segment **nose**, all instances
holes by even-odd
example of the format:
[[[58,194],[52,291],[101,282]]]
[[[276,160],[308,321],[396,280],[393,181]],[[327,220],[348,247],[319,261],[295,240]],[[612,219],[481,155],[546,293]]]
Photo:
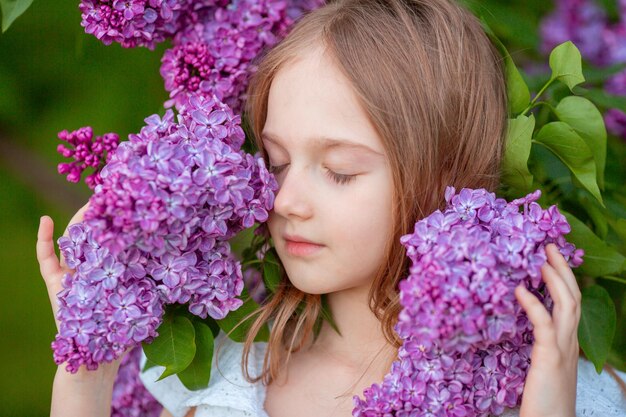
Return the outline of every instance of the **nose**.
[[[274,202],[274,212],[284,218],[306,220],[313,215],[312,199],[314,198],[312,191],[311,182],[304,169],[295,170],[292,165],[282,175],[282,181],[279,181],[279,189]]]

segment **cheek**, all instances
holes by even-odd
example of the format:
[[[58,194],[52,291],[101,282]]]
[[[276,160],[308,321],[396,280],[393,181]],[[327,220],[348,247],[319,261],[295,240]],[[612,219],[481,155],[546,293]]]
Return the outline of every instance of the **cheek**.
[[[334,233],[343,254],[351,259],[344,259],[357,269],[368,270],[368,276],[372,269],[377,268],[383,260],[385,247],[392,231],[392,200],[390,179],[384,177],[370,184],[351,196],[350,202],[340,203],[334,208],[333,225]]]

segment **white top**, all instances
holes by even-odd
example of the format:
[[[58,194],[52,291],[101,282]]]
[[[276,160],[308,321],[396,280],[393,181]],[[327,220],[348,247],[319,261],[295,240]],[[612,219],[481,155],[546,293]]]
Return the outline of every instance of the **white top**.
[[[260,382],[252,385],[246,381],[241,370],[241,364],[243,345],[226,338],[224,332],[220,332],[215,341],[216,348],[222,339],[226,339],[219,353],[219,371],[215,365],[216,355],[214,354],[210,381],[206,389],[195,391],[188,391],[174,374],[160,381],[155,382],[163,371],[164,367],[156,366],[141,374],[140,378],[148,390],[174,417],[184,417],[191,407],[197,407],[195,417],[269,417],[264,409],[265,395],[265,386]],[[580,357],[578,365],[576,417],[626,417],[626,398],[622,393],[617,382],[605,370],[598,376],[592,363]],[[260,375],[267,342],[255,342],[250,353],[250,364],[249,373],[253,376]],[[505,409],[502,417],[519,417],[519,408]],[[616,371],[622,379],[626,381],[626,373]],[[142,352],[141,369],[147,360]]]

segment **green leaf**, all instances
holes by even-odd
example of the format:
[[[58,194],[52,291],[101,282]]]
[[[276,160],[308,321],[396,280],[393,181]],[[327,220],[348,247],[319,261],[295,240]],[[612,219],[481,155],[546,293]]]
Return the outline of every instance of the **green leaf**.
[[[606,161],[607,139],[607,135],[602,114],[600,112],[592,102],[585,98],[576,96],[569,96],[560,101],[554,110],[555,113],[560,120],[570,125],[580,137],[584,139],[589,148],[592,152],[596,165],[596,178],[600,189],[604,189],[604,174]]]
[[[239,343],[243,343],[254,320],[254,316],[250,317],[246,320],[242,322],[243,319],[250,314],[259,309],[259,305],[250,297],[245,288],[244,288],[240,297],[244,302],[237,310],[229,312],[224,319],[217,320],[218,324],[223,331],[228,334],[232,330],[233,330],[228,337],[234,341]],[[269,327],[265,324],[258,333],[254,340],[267,342],[269,339]]]
[[[560,122],[552,122],[543,126],[537,134],[535,139],[555,154],[569,169],[578,180],[600,203],[604,207],[601,194],[596,179],[596,167],[592,152],[585,142],[568,123]]]
[[[143,368],[142,368],[141,372],[144,372],[153,367],[158,366],[158,364],[148,359],[146,359],[146,361]]]
[[[552,71],[551,79],[557,79],[565,84],[572,90],[577,85],[585,81],[582,71],[582,57],[577,47],[570,41],[566,41],[553,49],[549,58],[549,64]]]
[[[333,318],[332,312],[328,303],[326,294],[321,297],[321,315],[323,319],[327,321],[332,328],[341,336],[341,333]]]
[[[508,106],[509,110],[512,115],[520,114],[528,105],[530,101],[530,94],[529,89],[521,75],[507,49],[504,45],[491,29],[486,21],[481,17],[482,23],[485,30],[492,42],[499,51],[504,60],[507,92]]]
[[[273,248],[267,251],[263,260],[263,280],[266,287],[270,292],[275,293],[277,288],[280,283],[280,265],[276,255]]]
[[[615,333],[616,323],[616,310],[613,301],[606,290],[597,284],[582,290],[581,316],[578,331],[578,337],[580,346],[589,360],[593,363],[598,374],[600,374],[612,344]]]
[[[559,208],[559,210],[566,218],[572,229],[570,233],[566,236],[567,240],[572,243],[578,248],[582,248],[585,252],[582,265],[578,268],[582,273],[591,277],[598,277],[608,275],[618,274],[623,270],[626,260],[626,258],[598,237],[582,222],[573,215]]]
[[[195,331],[195,338],[196,352],[194,358],[187,368],[177,374],[184,386],[190,390],[199,390],[207,387],[210,379],[214,346],[214,338],[211,328],[206,324],[198,320],[194,320],[193,324]]]
[[[25,12],[32,4],[33,0],[0,0],[0,8],[2,12],[2,32],[5,32],[17,18]]]
[[[159,334],[150,344],[144,344],[143,349],[148,359],[153,362],[166,368],[158,380],[179,372],[185,369],[192,361],[196,352],[196,346],[194,342],[195,331],[192,322],[186,317],[169,312],[164,315],[163,321],[157,330]]]
[[[535,124],[535,120],[533,115],[528,116],[520,115],[514,119],[509,119],[508,134],[507,132],[505,154],[502,163],[502,181],[508,185],[522,193],[524,193],[531,188],[533,180],[533,176],[528,169],[528,160],[530,156],[532,140],[532,136]]]

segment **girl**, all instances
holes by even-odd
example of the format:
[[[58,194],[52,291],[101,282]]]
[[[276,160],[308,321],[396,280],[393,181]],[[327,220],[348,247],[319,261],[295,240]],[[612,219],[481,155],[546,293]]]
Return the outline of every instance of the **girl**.
[[[500,58],[473,16],[451,0],[337,0],[309,14],[296,24],[291,33],[262,59],[248,89],[247,110],[255,141],[281,186],[266,226],[283,266],[282,282],[276,294],[261,306],[245,344],[237,344],[220,334],[209,388],[189,393],[174,376],[155,383],[161,369],[155,367],[142,374],[142,381],[165,407],[163,416],[350,416],[353,407],[352,398],[387,374],[401,342],[392,330],[399,311],[397,284],[408,272],[408,261],[398,237],[413,231],[414,222],[444,205],[445,186],[497,189],[507,118],[505,84]],[[552,316],[534,296],[516,289],[515,295],[533,323],[535,340],[521,407],[506,414],[525,417],[572,417],[584,414],[586,406],[604,416],[626,415],[626,407],[616,382],[606,376],[594,374],[590,363],[580,358],[576,331],[580,316],[580,292],[570,267],[554,245],[548,245],[542,276],[556,304]],[[52,415],[107,415],[118,362],[70,376],[60,367],[54,381]],[[64,267],[54,256],[51,218],[42,217],[37,246],[38,257],[54,310]],[[324,322],[316,339],[312,328],[320,311],[322,293],[326,297],[340,334]],[[257,331],[267,322],[272,330],[268,343],[252,343]],[[306,307],[299,314],[296,309],[302,301]],[[71,222],[82,219],[83,208]]]

